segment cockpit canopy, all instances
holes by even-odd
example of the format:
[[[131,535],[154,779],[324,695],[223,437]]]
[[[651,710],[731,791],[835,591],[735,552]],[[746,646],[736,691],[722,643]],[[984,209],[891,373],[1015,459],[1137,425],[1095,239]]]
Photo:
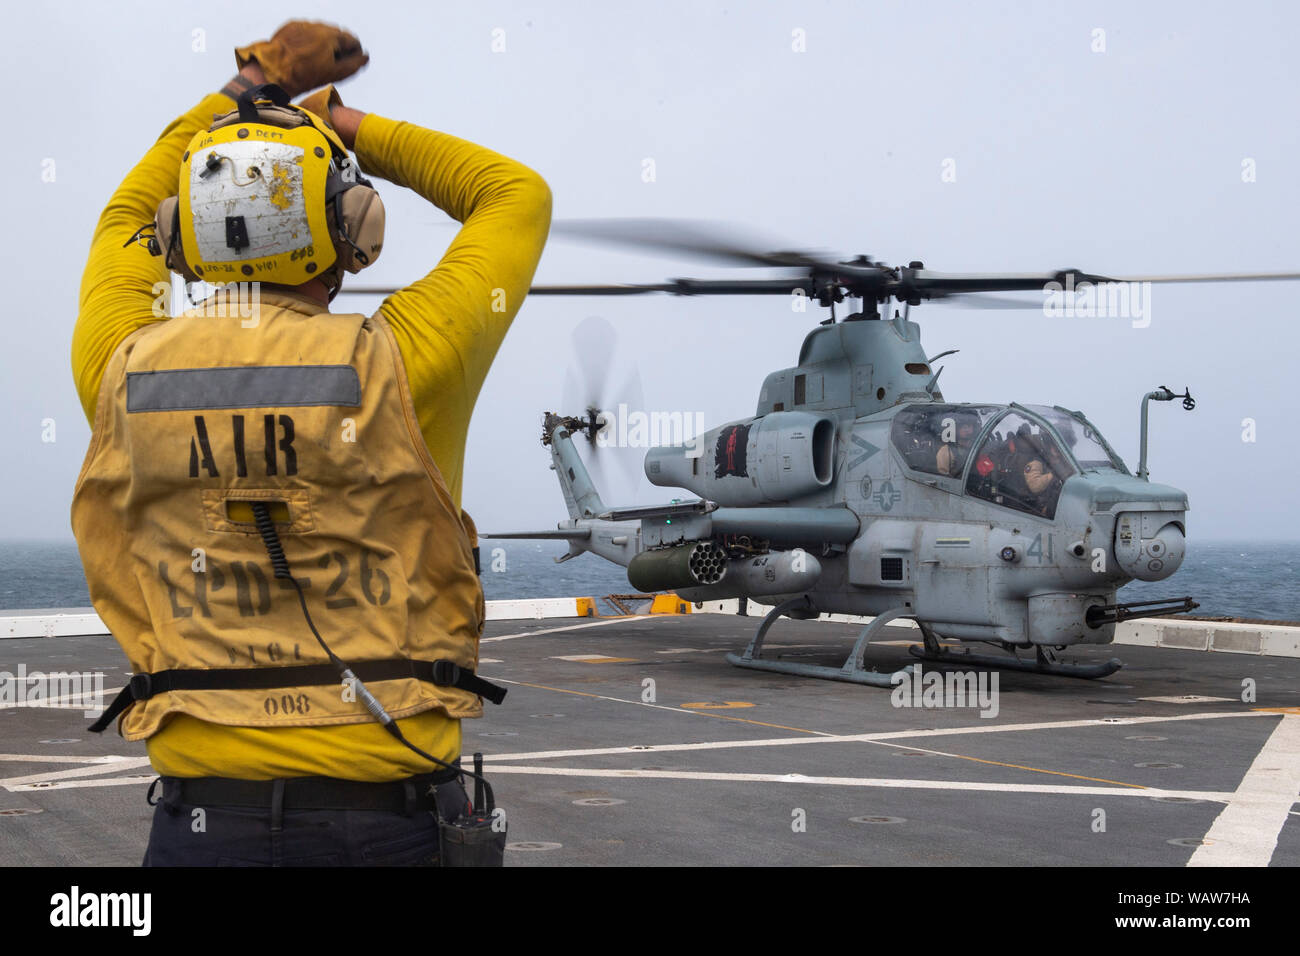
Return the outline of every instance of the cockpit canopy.
[[[975,442],[987,423],[1005,408],[1000,406],[921,404],[906,407],[894,417],[891,433],[892,440],[908,467],[921,472],[949,477],[960,477]]]
[[[965,493],[1017,510],[1052,519],[1064,480],[1081,471],[1113,470],[1128,474],[1123,463],[1083,414],[1046,406],[951,405],[928,403],[905,407],[894,418],[890,437],[909,469],[948,478],[964,478]]]

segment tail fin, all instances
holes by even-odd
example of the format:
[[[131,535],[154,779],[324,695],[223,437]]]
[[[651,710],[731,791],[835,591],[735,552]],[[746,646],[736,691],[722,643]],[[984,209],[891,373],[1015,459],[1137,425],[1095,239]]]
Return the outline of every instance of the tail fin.
[[[625,568],[640,551],[641,535],[638,516],[631,516],[626,520],[599,519],[595,517],[609,511],[598,493],[573,441],[572,434],[583,432],[593,434],[600,424],[597,413],[590,408],[587,419],[573,417],[565,418],[548,412],[544,418],[543,444],[548,445],[570,518],[553,531],[482,534],[483,538],[567,539],[568,552],[555,560],[564,561],[588,551]]]
[[[570,419],[561,419],[548,413],[544,420],[544,442],[549,445],[553,462],[570,518],[590,518],[607,510],[572,440],[570,427],[582,427],[581,421]]]

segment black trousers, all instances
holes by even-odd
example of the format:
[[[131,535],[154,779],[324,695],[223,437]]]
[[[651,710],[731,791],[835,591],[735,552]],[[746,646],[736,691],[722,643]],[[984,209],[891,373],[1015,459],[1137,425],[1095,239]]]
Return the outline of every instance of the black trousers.
[[[440,865],[439,818],[432,810],[312,809],[275,806],[269,799],[267,807],[200,804],[178,799],[179,789],[163,779],[163,797],[157,802],[143,865],[151,867],[195,866],[206,867],[241,866],[277,867],[378,866],[436,866]],[[455,820],[469,803],[460,781],[452,781],[437,786],[436,801],[444,819]]]

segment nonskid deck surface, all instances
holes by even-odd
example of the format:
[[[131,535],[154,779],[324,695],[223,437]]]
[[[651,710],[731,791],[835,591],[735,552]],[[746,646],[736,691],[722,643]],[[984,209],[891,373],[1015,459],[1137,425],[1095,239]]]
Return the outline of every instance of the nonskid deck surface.
[[[1106,680],[1084,681],[1010,672],[998,674],[996,697],[901,708],[891,690],[742,670],[725,663],[724,652],[744,649],[756,619],[699,614],[617,619],[490,622],[482,646],[482,674],[510,686],[506,704],[464,725],[465,751],[481,750],[510,824],[507,865],[834,865],[1300,864],[1300,660],[1136,647],[1089,647],[1064,656],[1082,662],[1121,656],[1126,667]],[[142,744],[87,733],[82,710],[21,706],[0,703],[0,856],[13,865],[135,865],[142,855],[152,811],[144,802],[151,773]],[[0,641],[0,671],[101,671],[111,692],[127,679],[123,654],[108,637]],[[852,625],[783,620],[770,633],[764,654],[839,666],[858,632]],[[913,628],[890,628],[884,644],[867,649],[867,665],[890,673],[914,661],[905,646],[920,636]],[[1242,702],[1243,681],[1254,682],[1255,701]],[[922,663],[927,672],[960,670]]]

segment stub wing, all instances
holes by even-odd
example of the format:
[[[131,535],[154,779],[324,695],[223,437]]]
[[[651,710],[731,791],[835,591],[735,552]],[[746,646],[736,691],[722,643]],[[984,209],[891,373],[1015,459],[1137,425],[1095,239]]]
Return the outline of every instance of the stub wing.
[[[564,540],[569,543],[565,554],[554,559],[556,563],[562,563],[580,555],[589,549],[586,543],[590,540],[592,532],[590,527],[578,527],[533,531],[517,531],[479,534],[482,539],[511,539]]]
[[[645,519],[683,517],[690,515],[710,513],[719,507],[716,503],[701,499],[687,502],[675,502],[659,505],[620,507],[612,508],[596,516],[601,519],[612,521],[639,521]]]
[[[562,562],[589,551],[612,562],[625,567],[640,550],[640,531],[636,525],[599,519],[578,519],[575,527],[529,532],[504,532],[479,534],[483,539],[522,539],[563,540],[568,542],[568,552],[555,560]]]

